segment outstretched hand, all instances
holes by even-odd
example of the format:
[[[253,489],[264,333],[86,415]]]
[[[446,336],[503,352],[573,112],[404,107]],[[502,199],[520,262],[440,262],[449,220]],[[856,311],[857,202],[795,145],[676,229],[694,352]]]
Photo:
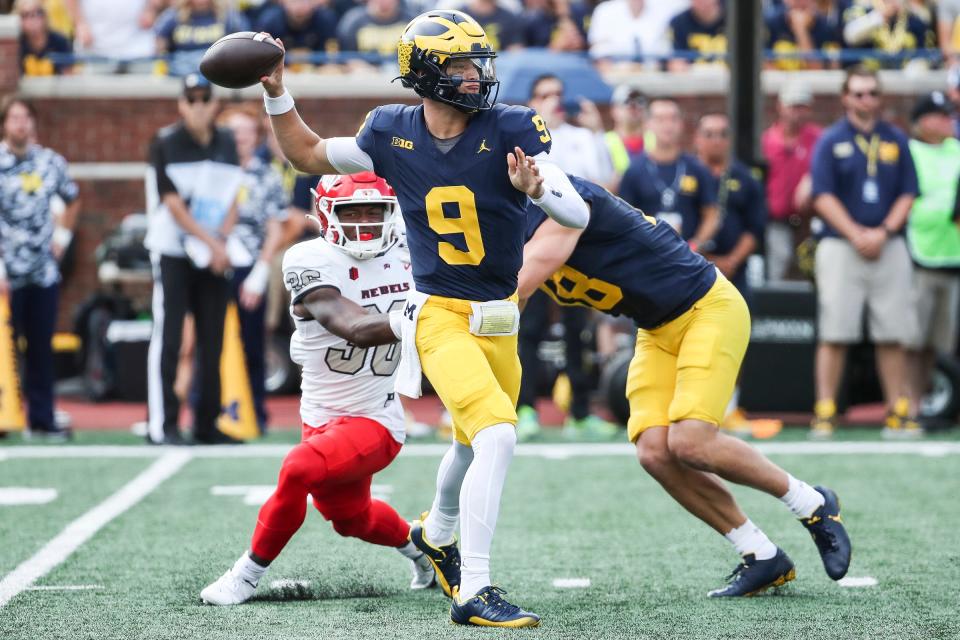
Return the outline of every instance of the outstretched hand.
[[[515,147],[514,152],[507,154],[508,174],[512,185],[518,190],[525,193],[532,198],[543,197],[543,178],[540,173],[535,160],[531,157],[526,156],[521,147]]]
[[[262,76],[260,80],[267,94],[272,97],[278,97],[283,94],[284,90],[283,79],[283,72],[285,61],[283,57],[274,69],[266,76]],[[285,54],[285,49],[281,39],[271,39]]]

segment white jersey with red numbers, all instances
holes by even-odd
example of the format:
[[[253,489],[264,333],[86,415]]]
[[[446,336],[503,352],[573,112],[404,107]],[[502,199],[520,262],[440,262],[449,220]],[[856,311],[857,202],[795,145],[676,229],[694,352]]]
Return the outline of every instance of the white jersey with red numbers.
[[[358,347],[331,333],[315,320],[298,318],[292,307],[309,292],[320,287],[334,287],[345,297],[375,313],[385,313],[402,308],[408,291],[413,288],[412,274],[401,253],[395,246],[381,256],[364,260],[355,259],[320,238],[293,245],[284,256],[282,269],[285,286],[292,296],[290,310],[296,329],[291,339],[290,352],[293,361],[302,367],[301,417],[305,424],[317,427],[336,417],[359,416],[375,420],[384,425],[398,442],[403,443],[405,438],[404,411],[394,388],[394,377],[400,358],[400,343],[364,348]]]

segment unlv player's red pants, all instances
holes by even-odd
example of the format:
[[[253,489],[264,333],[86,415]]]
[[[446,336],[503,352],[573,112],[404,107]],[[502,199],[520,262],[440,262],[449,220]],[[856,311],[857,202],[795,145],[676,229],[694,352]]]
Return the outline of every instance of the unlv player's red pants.
[[[280,471],[277,489],[260,510],[250,550],[262,559],[272,561],[302,524],[306,514],[306,498],[310,494],[316,507],[340,535],[358,538],[374,544],[397,547],[403,546],[407,541],[409,526],[389,504],[371,499],[370,490],[373,475],[389,465],[402,447],[379,422],[359,417],[342,417],[318,427],[303,425],[302,440],[285,458]]]

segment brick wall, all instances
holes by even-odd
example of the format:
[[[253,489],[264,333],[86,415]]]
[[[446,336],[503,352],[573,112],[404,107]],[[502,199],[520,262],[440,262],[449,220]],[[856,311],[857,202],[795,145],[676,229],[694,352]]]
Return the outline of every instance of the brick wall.
[[[14,90],[17,86],[19,81],[19,17],[14,15],[0,15],[0,95]]]
[[[19,68],[17,63],[19,56],[19,46],[17,40],[12,38],[4,39],[0,37],[0,94],[6,93],[16,88],[19,80]]]

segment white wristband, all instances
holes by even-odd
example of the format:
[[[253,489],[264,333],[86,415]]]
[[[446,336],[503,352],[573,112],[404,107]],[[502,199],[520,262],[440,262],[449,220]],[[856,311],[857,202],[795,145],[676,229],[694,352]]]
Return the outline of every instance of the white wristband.
[[[254,266],[243,282],[243,289],[253,295],[262,295],[266,289],[268,284],[270,272],[270,265],[266,262],[261,260],[256,262]]]
[[[52,241],[58,248],[63,249],[69,245],[74,235],[70,229],[60,226],[55,226],[52,236]]]
[[[265,109],[268,115],[275,116],[284,114],[294,109],[295,104],[293,99],[289,92],[285,89],[282,95],[274,98],[265,93],[263,97]]]
[[[398,341],[402,340],[402,334],[403,310],[396,310],[389,313],[389,320],[391,329]]]

